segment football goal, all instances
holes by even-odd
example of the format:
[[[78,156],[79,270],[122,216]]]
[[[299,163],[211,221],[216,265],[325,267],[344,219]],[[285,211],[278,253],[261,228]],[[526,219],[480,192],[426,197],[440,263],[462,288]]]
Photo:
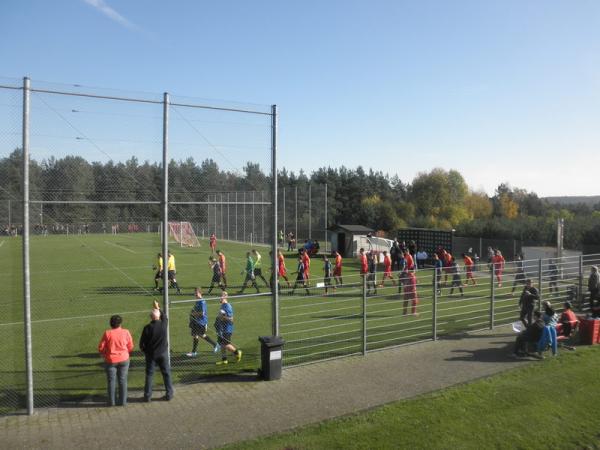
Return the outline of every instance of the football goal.
[[[171,221],[168,223],[169,227],[169,240],[173,240],[178,243],[182,247],[200,247],[200,243],[196,235],[190,222],[179,222]]]

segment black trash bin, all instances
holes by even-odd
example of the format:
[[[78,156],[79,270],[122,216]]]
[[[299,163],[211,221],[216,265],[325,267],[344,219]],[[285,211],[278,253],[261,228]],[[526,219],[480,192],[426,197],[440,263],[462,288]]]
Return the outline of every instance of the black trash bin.
[[[260,336],[259,340],[261,344],[261,368],[259,374],[261,378],[268,381],[280,379],[282,371],[282,349],[285,341],[279,336]]]

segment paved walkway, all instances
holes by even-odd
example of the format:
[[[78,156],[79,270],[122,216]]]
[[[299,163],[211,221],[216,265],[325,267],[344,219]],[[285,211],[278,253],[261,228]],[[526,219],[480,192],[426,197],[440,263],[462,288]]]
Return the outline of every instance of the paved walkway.
[[[526,363],[508,357],[515,336],[506,326],[492,331],[466,334],[453,338],[407,346],[371,353],[364,357],[358,356],[287,369],[280,381],[262,382],[248,376],[223,379],[178,387],[175,398],[171,402],[157,401],[147,404],[132,398],[126,408],[89,407],[41,409],[33,416],[11,416],[0,419],[0,448],[145,448],[208,448],[281,431],[343,415],[498,373]]]

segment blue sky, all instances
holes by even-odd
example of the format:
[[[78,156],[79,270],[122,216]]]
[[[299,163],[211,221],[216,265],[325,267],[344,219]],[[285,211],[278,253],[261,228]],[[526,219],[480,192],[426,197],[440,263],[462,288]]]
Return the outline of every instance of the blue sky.
[[[0,76],[97,86],[129,92],[140,91],[268,105],[275,102],[280,108],[280,163],[292,170],[311,170],[325,165],[374,168],[409,181],[419,172],[438,167],[459,170],[473,189],[483,189],[490,195],[501,181],[544,195],[597,195],[600,133],[600,2],[594,1],[244,1],[214,2],[200,1],[154,2],[138,0],[4,0],[0,6]],[[181,157],[194,150],[193,142],[207,138],[209,150],[218,151],[235,167],[269,146],[264,124],[236,122],[235,139],[228,140],[228,131],[190,113],[182,119],[187,127],[174,153]],[[65,138],[82,132],[95,138],[92,150],[119,159],[135,151],[142,160],[155,151],[159,133],[144,134],[143,127],[130,126],[136,145],[116,147],[103,143],[101,137],[110,134],[60,112],[63,104],[40,105],[53,115],[64,114]],[[45,144],[46,153],[78,148],[56,142]],[[139,120],[156,124],[155,112]]]

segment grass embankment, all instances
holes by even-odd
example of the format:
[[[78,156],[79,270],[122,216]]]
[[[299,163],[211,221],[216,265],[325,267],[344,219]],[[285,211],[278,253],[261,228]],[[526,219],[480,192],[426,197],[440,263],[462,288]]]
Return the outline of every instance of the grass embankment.
[[[231,449],[373,449],[384,448],[473,449],[496,448],[547,449],[600,448],[600,379],[598,375],[600,364],[600,348],[581,347],[575,352],[562,352],[559,357],[533,363],[524,367],[464,385],[456,386],[408,400],[394,403],[366,412],[325,422],[286,433],[225,447]]]

